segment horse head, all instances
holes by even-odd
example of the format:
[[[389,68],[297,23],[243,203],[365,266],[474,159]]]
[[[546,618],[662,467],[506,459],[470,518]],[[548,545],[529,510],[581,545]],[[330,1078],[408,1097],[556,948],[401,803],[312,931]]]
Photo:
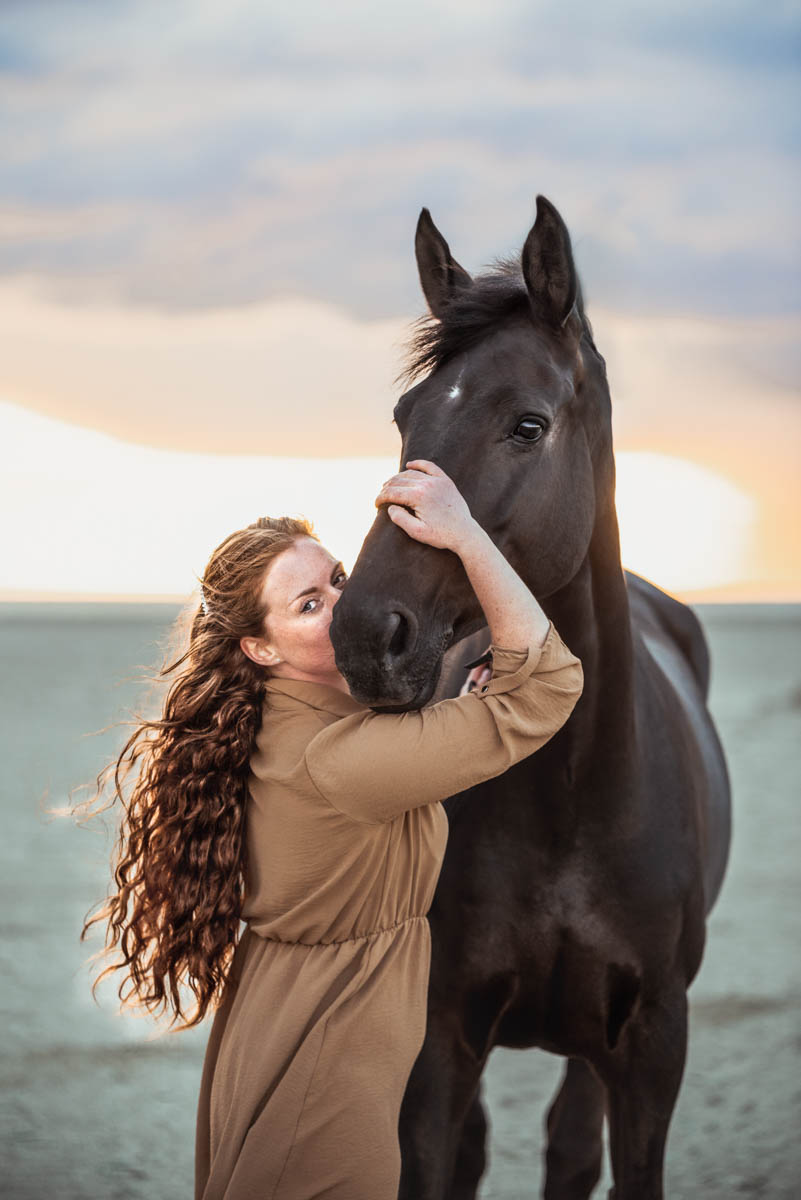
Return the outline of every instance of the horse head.
[[[456,262],[425,208],[417,225],[415,250],[422,288],[430,310],[412,340],[407,381],[412,384],[395,405],[394,418],[402,438],[401,466],[416,457],[434,461],[455,481],[475,517],[541,602],[566,586],[586,559],[599,508],[613,503],[614,481],[610,402],[604,361],[596,349],[584,308],[567,228],[553,204],[538,195],[536,217],[518,260],[499,262],[492,271],[474,278]],[[379,709],[396,711],[422,707],[435,691],[444,650],[486,623],[458,556],[414,541],[379,511],[333,616],[332,635],[337,664],[357,700]]]

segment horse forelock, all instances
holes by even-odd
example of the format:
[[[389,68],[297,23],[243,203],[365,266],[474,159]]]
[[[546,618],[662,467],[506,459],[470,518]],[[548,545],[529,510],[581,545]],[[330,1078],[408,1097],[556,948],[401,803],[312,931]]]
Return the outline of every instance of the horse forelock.
[[[409,387],[422,375],[440,368],[456,356],[468,350],[507,321],[531,313],[529,299],[519,258],[497,259],[491,270],[475,277],[471,286],[457,289],[440,318],[427,313],[414,323],[406,350],[404,367],[398,381]],[[576,306],[583,330],[595,351],[591,325],[584,311],[581,287],[579,283]]]

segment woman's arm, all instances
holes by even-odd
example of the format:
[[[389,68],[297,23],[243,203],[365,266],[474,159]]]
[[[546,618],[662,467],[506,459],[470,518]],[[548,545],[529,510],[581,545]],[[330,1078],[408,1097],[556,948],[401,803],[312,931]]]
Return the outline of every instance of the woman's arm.
[[[564,644],[552,623],[543,646],[523,651],[495,647],[493,679],[468,695],[447,699],[422,710],[395,715],[367,711],[342,718],[315,735],[305,750],[304,765],[315,788],[334,808],[354,819],[369,822],[386,822],[413,808],[440,800],[497,776],[547,742],[567,720],[581,693],[584,680],[580,661]]]
[[[337,809],[360,821],[387,821],[414,807],[440,800],[502,773],[548,741],[567,720],[581,693],[584,679],[581,664],[564,643],[530,591],[473,519],[464,500],[449,477],[434,464],[419,459],[384,485],[375,503],[389,505],[388,516],[415,539],[459,553],[489,623],[494,649],[493,678],[468,695],[442,701],[424,710],[402,714],[363,713],[344,718],[319,733],[308,746],[304,761],[311,780],[322,796]]]

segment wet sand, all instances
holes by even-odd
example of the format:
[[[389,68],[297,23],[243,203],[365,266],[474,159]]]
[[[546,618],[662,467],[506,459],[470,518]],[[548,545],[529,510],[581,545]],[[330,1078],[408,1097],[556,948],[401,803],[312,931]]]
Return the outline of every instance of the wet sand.
[[[86,910],[105,893],[110,842],[102,833],[45,816],[42,804],[63,804],[68,788],[89,781],[122,739],[119,727],[99,736],[85,736],[122,716],[141,689],[124,679],[158,658],[158,641],[174,610],[168,606],[5,606],[0,606],[2,773],[0,1008],[4,1031],[0,1053],[0,1147],[3,1193],[10,1200],[184,1200],[191,1195],[195,1105],[208,1025],[185,1034],[161,1036],[148,1019],[117,1015],[113,986],[103,985],[93,1003],[85,959],[99,944],[81,945],[77,938]],[[801,1194],[801,1120],[799,899],[801,744],[801,606],[698,606],[713,653],[712,707],[726,748],[734,791],[735,830],[728,876],[711,922],[704,964],[692,990],[689,1061],[668,1144],[667,1195],[675,1200],[721,1200],[742,1196],[789,1200]],[[543,1119],[561,1072],[561,1061],[543,1053],[495,1050],[484,1079],[491,1124],[491,1163],[480,1192],[481,1200],[519,1200],[540,1195]],[[605,1194],[609,1172],[595,1194]]]

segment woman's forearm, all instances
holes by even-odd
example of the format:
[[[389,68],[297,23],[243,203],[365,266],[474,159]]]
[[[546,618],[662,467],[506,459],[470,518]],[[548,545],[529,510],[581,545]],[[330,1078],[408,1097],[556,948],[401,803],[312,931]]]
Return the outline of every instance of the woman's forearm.
[[[460,558],[486,618],[493,643],[500,647],[523,650],[533,645],[540,646],[544,643],[549,627],[549,619],[532,593],[481,527],[474,520],[471,527],[453,548]]]

